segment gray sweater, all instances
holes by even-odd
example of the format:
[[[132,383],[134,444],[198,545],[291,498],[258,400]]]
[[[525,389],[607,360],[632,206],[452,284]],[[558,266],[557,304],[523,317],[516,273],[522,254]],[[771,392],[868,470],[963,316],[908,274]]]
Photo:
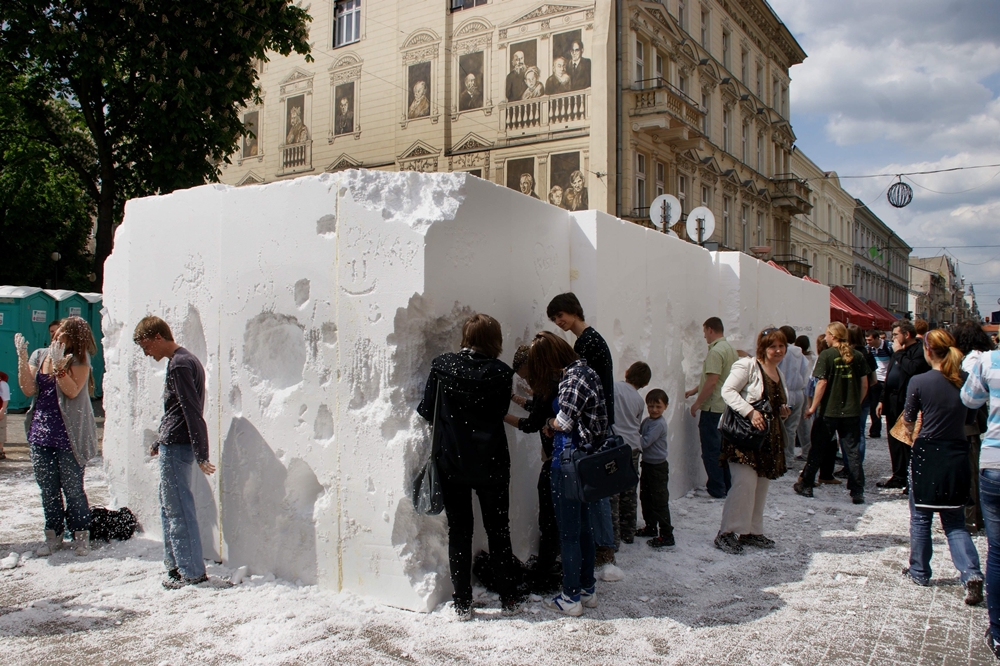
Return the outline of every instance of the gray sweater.
[[[667,426],[666,419],[662,416],[655,419],[647,418],[642,421],[640,429],[642,444],[642,461],[649,464],[659,464],[667,461],[668,446],[667,441]]]

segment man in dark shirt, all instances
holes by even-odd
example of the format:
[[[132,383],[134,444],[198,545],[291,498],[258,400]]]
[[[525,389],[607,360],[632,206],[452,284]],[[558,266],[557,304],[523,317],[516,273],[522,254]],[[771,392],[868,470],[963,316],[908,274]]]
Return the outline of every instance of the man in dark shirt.
[[[215,466],[209,462],[208,433],[203,414],[205,391],[205,372],[199,360],[187,350],[174,342],[169,326],[160,318],[148,315],[136,326],[133,339],[146,355],[157,361],[168,358],[167,375],[164,393],[164,415],[161,421],[158,438],[150,450],[151,455],[159,456],[161,516],[164,539],[164,560],[168,570],[168,578],[162,583],[165,588],[174,589],[207,581],[193,494],[191,487],[194,461],[207,476],[215,472]]]
[[[876,415],[886,417],[886,425],[890,432],[887,436],[892,464],[892,476],[888,479],[876,483],[877,487],[892,488],[904,488],[903,494],[908,496],[908,474],[911,450],[908,445],[894,438],[891,434],[891,430],[904,408],[910,379],[915,376],[929,371],[930,367],[924,357],[922,345],[918,345],[917,332],[913,323],[907,320],[901,320],[894,323],[892,331],[893,354],[887,367],[885,383],[880,403],[876,407]]]
[[[578,298],[571,291],[554,297],[547,306],[547,317],[563,331],[572,332],[577,338],[573,349],[600,378],[604,394],[609,430],[614,422],[614,386],[613,363],[610,350],[604,338],[593,328],[586,323],[582,307]],[[596,565],[600,566],[607,563],[613,563],[615,548],[613,526],[618,520],[618,503],[616,498],[602,500],[594,504],[598,510],[591,512],[596,548]]]

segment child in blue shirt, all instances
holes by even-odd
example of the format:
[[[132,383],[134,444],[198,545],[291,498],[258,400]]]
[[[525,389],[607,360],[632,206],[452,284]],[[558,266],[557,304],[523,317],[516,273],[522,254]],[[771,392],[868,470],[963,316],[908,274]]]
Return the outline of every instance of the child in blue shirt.
[[[646,543],[653,548],[669,548],[675,545],[669,509],[669,493],[668,489],[669,467],[667,460],[667,423],[663,415],[669,403],[668,395],[662,389],[651,389],[645,397],[649,417],[642,421],[640,428],[642,453],[640,489],[640,502],[644,521],[647,526],[636,535],[651,537]]]

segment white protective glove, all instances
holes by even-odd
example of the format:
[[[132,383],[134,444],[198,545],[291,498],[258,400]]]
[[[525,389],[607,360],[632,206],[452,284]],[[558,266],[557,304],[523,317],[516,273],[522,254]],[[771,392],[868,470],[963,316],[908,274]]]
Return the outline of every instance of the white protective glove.
[[[14,337],[14,341],[16,352],[19,358],[27,359],[28,345],[27,341],[21,333],[16,333]]]
[[[50,346],[50,357],[55,371],[60,372],[64,370],[69,364],[73,356],[73,354],[65,355],[65,344],[58,340],[53,340]]]

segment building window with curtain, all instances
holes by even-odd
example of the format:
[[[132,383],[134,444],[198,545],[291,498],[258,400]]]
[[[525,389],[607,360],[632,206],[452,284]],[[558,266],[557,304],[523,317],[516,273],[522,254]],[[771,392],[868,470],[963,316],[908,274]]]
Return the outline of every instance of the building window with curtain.
[[[723,150],[731,153],[732,150],[731,145],[730,129],[732,112],[728,109],[724,109],[722,118],[723,128]]]
[[[682,214],[687,212],[686,196],[687,190],[687,178],[683,175],[678,175],[678,198],[680,202]]]
[[[730,221],[730,197],[723,197],[723,236],[724,234],[723,243],[726,247],[732,247],[732,233]]]
[[[665,165],[660,162],[656,162],[655,169],[655,180],[656,196],[662,196],[665,192]]]
[[[708,11],[702,11],[701,14],[701,31],[700,29],[701,44],[705,49],[710,49],[709,38],[710,40],[710,24],[709,26],[710,16]]]
[[[639,82],[643,82],[645,78],[644,59],[644,46],[642,42],[636,39],[635,71],[636,73],[636,81],[643,87],[645,86]]]
[[[731,36],[729,32],[723,30],[722,37],[722,46],[723,64],[727,70],[732,71],[731,60],[731,47],[730,49]]]
[[[334,47],[335,48],[360,41],[361,0],[335,0]]]
[[[642,153],[636,153],[636,201],[635,208],[641,208],[646,207],[646,158]]]

